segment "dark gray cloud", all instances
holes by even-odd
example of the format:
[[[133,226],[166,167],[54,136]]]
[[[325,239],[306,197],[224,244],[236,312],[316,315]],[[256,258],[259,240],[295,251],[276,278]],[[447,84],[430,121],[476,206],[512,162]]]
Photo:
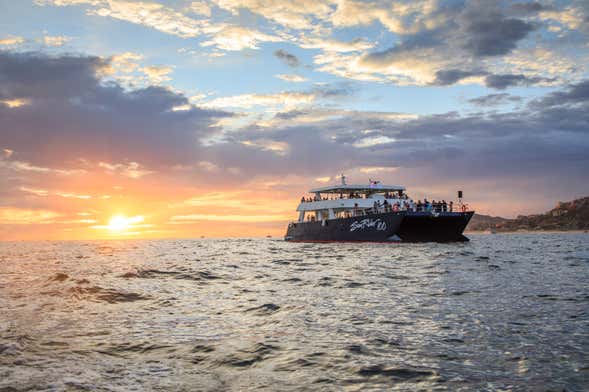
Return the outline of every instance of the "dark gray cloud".
[[[589,170],[589,81],[585,81],[548,94],[521,109],[510,112],[484,112],[465,115],[453,112],[400,120],[388,113],[334,110],[313,108],[276,114],[271,126],[254,124],[225,134],[225,142],[204,146],[198,140],[220,131],[212,125],[229,113],[197,109],[174,111],[170,109],[188,102],[184,96],[162,87],[126,90],[115,83],[105,84],[95,71],[109,65],[108,61],[82,56],[49,57],[41,54],[4,53],[0,75],[3,98],[31,98],[31,105],[13,108],[0,104],[0,147],[13,149],[26,161],[61,167],[78,158],[111,162],[136,161],[145,164],[149,169],[180,164],[193,167],[185,176],[192,181],[199,170],[195,163],[204,160],[222,168],[236,167],[242,171],[230,179],[236,183],[259,176],[303,175],[317,177],[365,166],[398,167],[399,182],[415,183],[416,179],[438,181],[450,178],[455,182],[511,185],[521,190],[534,178],[543,184],[537,189],[564,189],[568,194],[589,192],[586,175]],[[349,96],[353,91],[344,85],[324,87],[314,92],[324,97]],[[492,94],[471,103],[486,105],[516,99],[506,94]],[[38,73],[33,84],[20,69],[35,69]],[[287,146],[280,154],[266,147],[270,142]],[[50,80],[42,78],[45,67],[52,69]],[[212,174],[220,181],[228,181],[228,175]],[[53,82],[54,95],[47,86]]]
[[[521,97],[511,95],[507,93],[499,93],[495,94],[490,94],[468,100],[468,102],[474,105],[485,107],[489,107],[502,105],[510,103],[517,103],[522,101]]]
[[[485,85],[488,87],[501,90],[505,89],[509,87],[521,85],[527,86],[536,84],[546,82],[554,81],[554,79],[543,78],[539,77],[528,77],[522,74],[496,74],[492,75],[488,75],[485,79]]]
[[[563,90],[554,92],[542,98],[533,101],[530,105],[535,108],[539,109],[565,105],[575,105],[580,104],[589,105],[589,79],[572,85]]]
[[[526,191],[547,192],[547,199],[587,194],[589,185],[584,179],[589,168],[589,156],[586,152],[589,147],[589,107],[587,81],[548,95],[541,101],[542,107],[527,106],[510,112],[489,111],[463,115],[454,112],[423,116],[413,120],[398,121],[384,113],[358,112],[339,112],[331,114],[319,109],[313,122],[314,111],[278,113],[271,127],[252,125],[232,134],[230,142],[220,146],[212,146],[208,153],[211,159],[222,157],[243,168],[244,172],[252,176],[262,173],[279,176],[290,174],[317,176],[331,175],[363,166],[398,167],[394,174],[396,181],[411,184],[430,179],[442,186],[451,179],[451,183],[478,184],[491,192],[497,192],[497,187],[510,187],[502,191],[505,195],[516,193],[524,197]],[[277,155],[260,147],[244,146],[241,142],[245,140],[261,144],[268,140],[285,143],[290,147],[284,155]],[[518,97],[502,93],[481,97],[472,103],[490,106],[497,103],[519,101]],[[557,99],[564,101],[562,105],[552,106]]]
[[[96,88],[99,84],[97,72],[107,66],[108,62],[98,57],[90,56],[75,56],[53,57],[36,53],[17,53],[0,51],[0,96],[7,97],[62,98],[64,97],[85,95]]]
[[[386,66],[393,62],[409,55],[413,52],[424,49],[440,47],[444,45],[445,28],[435,29],[422,31],[415,34],[404,36],[402,41],[394,46],[385,50],[374,52],[367,54],[361,58],[361,63],[374,66]]]
[[[60,166],[80,158],[112,162],[135,161],[152,166],[193,160],[199,144],[198,139],[219,130],[212,126],[218,119],[232,115],[221,111],[205,110],[193,107],[189,110],[173,111],[174,107],[188,104],[187,98],[166,88],[154,86],[129,91],[114,82],[105,83],[99,74],[109,66],[109,61],[95,57],[66,55],[54,57],[39,53],[24,53],[0,52],[0,95],[5,99],[26,99],[31,103],[14,109],[0,103],[0,147],[18,151],[21,158],[40,164],[50,164]]]
[[[275,118],[283,120],[293,119],[309,113],[309,111],[295,110],[289,110],[291,111],[284,112],[280,112],[275,115]]]
[[[457,69],[449,69],[447,70],[441,70],[436,72],[436,77],[434,85],[439,85],[443,86],[455,84],[457,82],[468,77],[484,75],[487,73],[483,71],[468,71]]]
[[[515,3],[510,6],[510,11],[518,15],[524,15],[535,14],[542,11],[555,9],[552,5],[544,4],[537,2],[523,2],[519,3]]]
[[[523,20],[506,16],[501,8],[494,2],[481,1],[471,3],[471,6],[467,8],[461,17],[463,34],[466,40],[464,46],[473,56],[478,57],[497,56],[507,54],[516,47],[518,42],[526,37],[529,33],[535,29],[534,25]]]
[[[279,49],[274,52],[274,55],[282,61],[287,65],[291,67],[297,67],[301,64],[300,63],[299,59],[294,55],[283,50],[284,49]]]
[[[345,82],[343,83],[329,84],[321,86],[316,87],[311,90],[311,93],[324,98],[337,98],[350,96],[354,94],[357,90],[350,84]]]
[[[446,69],[437,71],[435,81],[431,84],[434,85],[445,86],[454,84],[466,78],[474,76],[485,76],[485,85],[490,88],[501,90],[514,86],[527,86],[554,81],[555,79],[551,78],[533,77],[529,77],[522,74],[490,74],[486,71],[478,70]]]
[[[486,61],[487,57],[498,57],[506,55],[512,51],[538,27],[526,19],[515,17],[518,13],[526,16],[539,6],[529,3],[517,5],[518,12],[501,2],[481,1],[440,2],[430,16],[434,20],[443,20],[444,22],[431,29],[425,28],[413,34],[404,34],[399,37],[399,42],[390,48],[363,55],[360,59],[361,64],[379,71],[387,72],[387,67],[396,65],[402,67],[413,60],[417,63],[428,62],[432,65],[439,64],[442,69],[438,70],[433,85],[450,85],[470,76],[482,76],[495,73]],[[514,76],[509,78],[505,75],[490,78],[488,83],[491,87],[501,89],[513,84],[533,84],[537,82],[524,75],[521,79]]]

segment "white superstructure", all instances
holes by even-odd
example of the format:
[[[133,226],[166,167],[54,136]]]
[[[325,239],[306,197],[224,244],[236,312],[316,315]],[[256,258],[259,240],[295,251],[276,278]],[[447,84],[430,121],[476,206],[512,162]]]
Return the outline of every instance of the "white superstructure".
[[[377,181],[370,181],[369,185],[346,184],[344,175],[341,184],[337,185],[312,189],[308,192],[315,195],[310,198],[303,198],[297,208],[300,223],[306,220],[321,220],[341,218],[349,216],[362,215],[368,211],[373,212],[383,212],[397,208],[401,210],[413,208],[414,202],[404,194],[405,187],[396,185],[384,185]]]

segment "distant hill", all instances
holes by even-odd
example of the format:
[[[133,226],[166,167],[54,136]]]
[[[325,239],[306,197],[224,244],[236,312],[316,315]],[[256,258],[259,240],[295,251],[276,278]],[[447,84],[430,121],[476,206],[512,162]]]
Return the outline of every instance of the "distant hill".
[[[578,230],[589,230],[589,197],[587,197],[567,202],[559,202],[557,206],[551,210],[543,214],[520,216],[514,219],[509,219],[475,214],[467,227],[467,231],[494,231],[498,232],[519,231],[555,231]]]

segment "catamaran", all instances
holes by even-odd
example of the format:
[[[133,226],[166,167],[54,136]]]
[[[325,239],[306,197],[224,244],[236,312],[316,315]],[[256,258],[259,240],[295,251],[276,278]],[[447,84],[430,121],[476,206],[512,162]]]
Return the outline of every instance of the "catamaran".
[[[299,215],[298,220],[289,224],[285,237],[286,241],[313,242],[353,241],[364,242],[436,242],[469,241],[463,232],[474,213],[462,200],[462,191],[458,191],[458,202],[420,200],[416,202],[405,193],[405,187],[394,185],[384,185],[377,181],[370,180],[368,185],[352,185],[346,183],[346,177],[342,175],[341,184],[313,189],[308,192],[314,196],[307,198],[303,197],[297,208]]]

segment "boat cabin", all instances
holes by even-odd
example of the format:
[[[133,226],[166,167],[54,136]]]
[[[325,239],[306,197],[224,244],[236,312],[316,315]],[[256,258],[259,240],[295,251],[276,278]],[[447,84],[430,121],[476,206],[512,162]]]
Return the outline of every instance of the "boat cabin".
[[[307,198],[303,197],[297,209],[299,213],[298,222],[311,221],[321,221],[330,219],[345,218],[353,216],[360,216],[372,213],[387,212],[396,209],[408,209],[413,207],[413,202],[405,193],[405,187],[394,185],[384,185],[377,181],[370,181],[370,185],[354,185],[345,183],[345,177],[342,176],[342,184],[312,189],[308,192],[314,197]]]

